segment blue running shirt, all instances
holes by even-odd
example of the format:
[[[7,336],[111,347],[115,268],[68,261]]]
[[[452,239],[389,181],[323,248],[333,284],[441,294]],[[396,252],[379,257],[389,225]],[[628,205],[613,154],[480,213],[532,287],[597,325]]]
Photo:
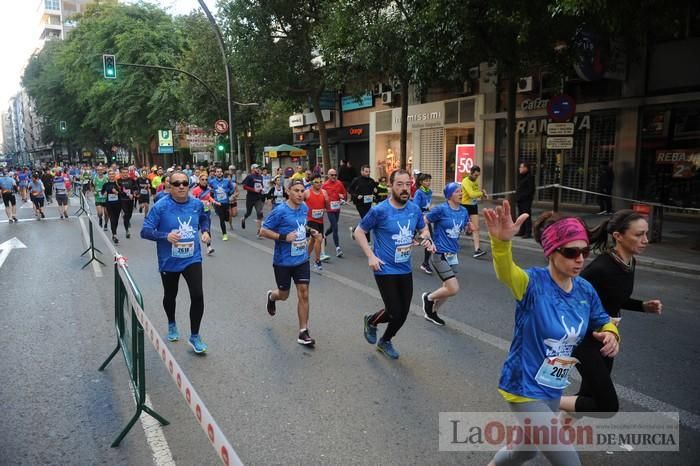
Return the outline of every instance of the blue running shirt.
[[[419,187],[414,194],[413,202],[418,205],[419,208],[424,211],[429,210],[432,200],[433,192],[429,189],[426,191]]]
[[[366,232],[374,230],[375,239],[373,249],[376,256],[385,263],[380,270],[373,272],[378,275],[410,274],[412,269],[411,260],[411,249],[416,230],[422,230],[425,226],[424,219],[419,207],[413,202],[407,202],[403,208],[398,209],[392,206],[389,200],[385,200],[373,207],[361,221],[359,225]]]
[[[436,248],[436,252],[440,254],[456,254],[459,250],[459,237],[469,220],[469,216],[465,208],[460,205],[457,210],[451,208],[447,201],[435,207],[426,214],[427,220],[433,224],[433,239]]]
[[[212,197],[218,202],[225,205],[229,205],[229,197],[234,191],[234,186],[231,181],[231,180],[224,178],[219,179],[215,177],[211,177],[209,181],[209,186],[212,191]]]
[[[176,202],[172,197],[168,196],[163,198],[152,207],[144,221],[141,233],[142,238],[157,241],[157,253],[160,272],[178,272],[183,270],[193,263],[202,262],[201,249],[198,231],[209,231],[210,222],[208,214],[204,212],[202,202],[189,196],[186,202],[182,203]],[[168,234],[175,230],[180,232],[180,240],[174,244],[170,243],[167,239]]]
[[[280,266],[291,267],[299,265],[309,260],[306,233],[308,207],[303,203],[296,209],[292,209],[286,202],[273,209],[263,223],[262,227],[266,229],[280,234],[282,239],[279,241],[275,241],[275,246],[273,258],[273,264]],[[297,231],[297,238],[291,243],[284,241],[284,237],[292,231]]]

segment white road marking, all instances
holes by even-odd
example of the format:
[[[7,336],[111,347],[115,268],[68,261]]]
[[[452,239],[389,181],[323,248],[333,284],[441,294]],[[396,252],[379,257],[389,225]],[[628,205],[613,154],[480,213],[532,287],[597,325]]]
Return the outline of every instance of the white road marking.
[[[700,433],[700,416],[622,385],[614,384],[619,397],[651,411],[656,412],[679,412],[680,423]],[[510,347],[510,341],[504,339],[469,325],[446,316],[442,316],[449,326],[463,334],[488,344],[507,353]],[[322,275],[377,299],[381,301],[381,296],[377,289],[369,287],[353,280],[324,269]],[[258,242],[249,240],[235,234],[231,234],[232,237],[270,255],[275,251],[271,248],[264,246]],[[414,315],[423,317],[422,306],[411,303],[411,311]],[[574,373],[572,378],[577,381],[581,380],[579,375]]]
[[[4,242],[0,246],[0,268],[2,267],[5,261],[13,249],[18,249],[27,248],[27,246],[15,237],[11,238],[11,239]]]

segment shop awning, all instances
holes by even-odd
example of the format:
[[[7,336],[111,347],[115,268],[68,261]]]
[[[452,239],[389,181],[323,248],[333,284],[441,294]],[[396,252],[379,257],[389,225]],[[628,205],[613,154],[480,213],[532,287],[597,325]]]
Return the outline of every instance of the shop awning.
[[[307,151],[303,149],[291,145],[285,144],[277,146],[268,146],[264,147],[264,155],[271,158],[286,157],[303,157],[307,156]]]

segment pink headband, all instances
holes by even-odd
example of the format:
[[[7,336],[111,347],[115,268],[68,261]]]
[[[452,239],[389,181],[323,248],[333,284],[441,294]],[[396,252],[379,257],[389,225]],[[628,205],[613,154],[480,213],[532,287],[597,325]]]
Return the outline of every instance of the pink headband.
[[[570,242],[578,240],[582,240],[588,243],[589,241],[588,234],[580,219],[568,217],[560,220],[546,227],[543,232],[541,239],[541,244],[544,250],[545,257],[548,257],[558,248]]]

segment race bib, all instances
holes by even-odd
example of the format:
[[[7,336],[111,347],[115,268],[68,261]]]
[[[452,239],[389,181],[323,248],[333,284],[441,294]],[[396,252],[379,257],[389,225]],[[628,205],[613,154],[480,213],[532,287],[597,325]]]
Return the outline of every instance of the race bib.
[[[339,210],[341,205],[340,201],[331,201],[330,204],[330,209],[333,210]]]
[[[217,188],[216,193],[216,197],[217,201],[225,201],[227,198],[226,192],[221,188]]]
[[[111,202],[118,201],[118,194],[110,193],[107,196],[107,200]]]
[[[369,204],[373,202],[373,195],[365,195],[364,194],[363,199],[364,204]]]
[[[171,256],[177,258],[188,258],[193,256],[194,252],[194,241],[187,241],[185,242],[175,242],[172,246]]]
[[[291,255],[294,256],[301,256],[305,254],[306,253],[307,243],[306,239],[302,239],[304,240],[296,240],[292,242],[291,247]]]
[[[129,189],[124,188],[123,191],[126,196],[130,196],[131,194],[131,190]]]
[[[395,263],[404,263],[410,261],[411,257],[411,245],[397,246],[395,252]]]
[[[326,209],[312,209],[312,218],[317,219],[319,219],[323,217],[325,210]]]
[[[147,195],[149,193],[147,189],[140,189],[140,191],[139,191],[141,195]]]
[[[559,357],[545,358],[535,377],[535,379],[539,384],[550,388],[564,390],[570,383],[568,379],[571,371],[579,361],[576,358],[564,356],[557,356]]]
[[[458,257],[456,253],[445,253],[444,256],[448,264],[452,266],[458,265],[459,261],[458,262]]]
[[[284,202],[284,199],[280,197],[276,198],[275,197],[275,202],[276,204],[280,204]]]
[[[254,186],[255,191],[259,191],[258,192],[262,190],[262,184],[258,182],[257,181],[254,185]]]

